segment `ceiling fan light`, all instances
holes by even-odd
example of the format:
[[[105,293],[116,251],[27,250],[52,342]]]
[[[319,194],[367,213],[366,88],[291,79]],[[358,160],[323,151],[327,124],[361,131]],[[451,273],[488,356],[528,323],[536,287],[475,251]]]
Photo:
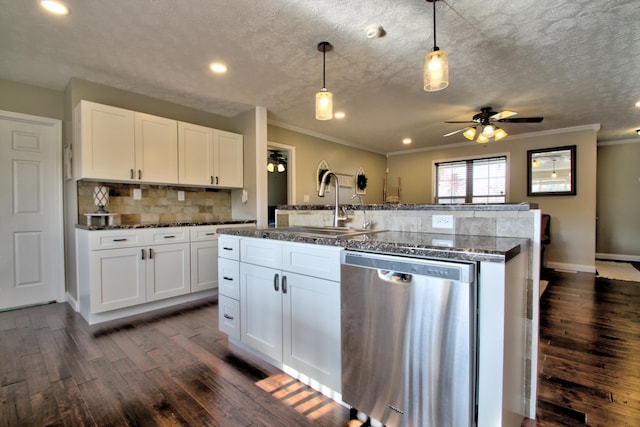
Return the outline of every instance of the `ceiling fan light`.
[[[501,140],[502,139],[508,135],[508,134],[505,130],[501,128],[497,128],[494,134],[494,137],[495,141]]]
[[[278,163],[277,168],[277,172],[281,172],[280,173],[285,171],[286,169],[284,164],[282,163]]]
[[[323,88],[321,91],[316,93],[316,100],[315,105],[316,109],[315,118],[318,120],[331,120],[333,117],[333,108],[332,93],[328,92],[326,88]]]
[[[485,135],[481,133],[478,137],[476,141],[479,143],[485,143],[489,142],[489,138],[485,136]]]
[[[532,164],[533,168],[537,168],[540,167],[540,163],[539,160],[535,159],[532,162]]]
[[[476,128],[474,127],[470,127],[465,131],[463,132],[463,136],[469,140],[473,141],[475,137],[476,133]]]
[[[274,172],[275,168],[275,165],[273,161],[269,161],[267,165],[267,171],[270,172]]]
[[[483,129],[481,134],[488,138],[489,138],[493,137],[496,131],[496,127],[494,125],[488,124],[490,125],[486,125]]]
[[[435,47],[433,51],[424,56],[424,90],[428,92],[438,91],[446,88],[449,84],[448,55],[446,51],[442,51]]]

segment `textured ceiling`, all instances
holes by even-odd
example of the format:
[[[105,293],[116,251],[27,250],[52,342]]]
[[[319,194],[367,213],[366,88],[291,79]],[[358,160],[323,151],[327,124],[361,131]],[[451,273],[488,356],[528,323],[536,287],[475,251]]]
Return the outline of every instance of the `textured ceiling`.
[[[545,116],[541,124],[506,124],[502,126],[512,135],[600,123],[599,141],[637,139],[634,130],[640,126],[640,57],[640,0],[558,0],[551,2],[536,0],[444,0],[437,2],[437,44],[449,53],[450,87],[430,94],[422,90],[422,58],[433,47],[432,4],[421,0],[80,0],[66,0],[73,13],[67,17],[54,17],[40,9],[36,1],[0,0],[0,78],[62,91],[73,76],[230,117],[259,105],[267,108],[270,121],[383,153],[465,142],[460,134],[446,138],[441,136],[461,126],[442,123],[448,120],[468,120],[483,106],[516,111],[519,117]],[[344,120],[318,121],[314,120],[314,95],[322,86],[322,55],[315,46],[326,39],[336,47],[326,55],[326,86],[334,95],[334,110],[346,111]],[[369,24],[381,24],[387,33],[382,39],[367,39],[364,29]],[[220,77],[209,72],[208,64],[216,59],[228,63],[229,73]],[[413,144],[405,147],[400,140],[406,136],[413,137]]]

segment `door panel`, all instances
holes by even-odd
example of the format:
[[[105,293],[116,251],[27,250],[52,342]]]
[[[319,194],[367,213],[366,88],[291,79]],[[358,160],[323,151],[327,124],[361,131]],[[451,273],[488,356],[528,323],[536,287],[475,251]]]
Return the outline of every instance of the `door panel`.
[[[61,122],[57,120],[0,111],[0,201],[0,256],[0,310],[52,301],[64,301],[64,269],[62,224],[61,169]]]

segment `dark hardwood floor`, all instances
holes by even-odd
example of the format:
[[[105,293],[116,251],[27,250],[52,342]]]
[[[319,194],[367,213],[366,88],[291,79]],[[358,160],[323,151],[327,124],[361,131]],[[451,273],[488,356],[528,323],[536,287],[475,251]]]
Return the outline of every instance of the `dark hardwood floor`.
[[[65,304],[53,304],[0,313],[0,426],[343,426],[348,426],[348,410],[239,349],[230,349],[225,335],[217,331],[217,303],[210,301],[91,328]],[[550,284],[541,301],[541,324],[538,420],[525,422],[522,426],[640,426],[640,284],[595,278],[593,274],[547,273]]]
[[[550,283],[541,300],[540,314],[540,341],[537,422],[525,425],[540,427],[553,426],[577,426],[640,427],[640,283],[599,278],[593,274],[579,273],[546,272]]]

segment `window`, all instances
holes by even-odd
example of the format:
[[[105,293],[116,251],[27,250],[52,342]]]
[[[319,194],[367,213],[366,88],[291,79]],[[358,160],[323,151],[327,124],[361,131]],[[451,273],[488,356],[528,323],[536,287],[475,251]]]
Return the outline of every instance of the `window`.
[[[436,163],[436,192],[435,203],[440,204],[481,203],[506,203],[506,156],[489,158]]]

